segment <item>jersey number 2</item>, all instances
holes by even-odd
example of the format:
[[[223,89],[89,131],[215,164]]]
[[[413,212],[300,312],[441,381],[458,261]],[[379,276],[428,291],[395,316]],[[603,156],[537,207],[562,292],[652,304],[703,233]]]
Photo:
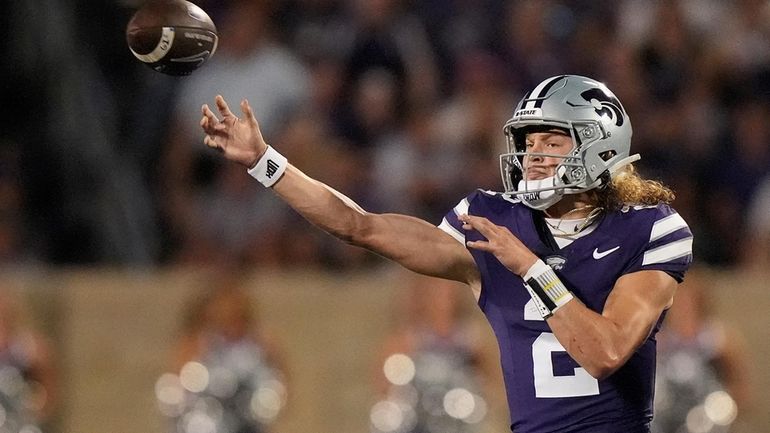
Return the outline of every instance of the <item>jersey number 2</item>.
[[[586,396],[599,394],[599,387],[598,380],[590,375],[586,370],[581,367],[574,368],[574,375],[560,376],[554,375],[553,370],[552,353],[557,352],[567,352],[552,333],[542,332],[532,344],[532,352],[535,393],[537,398],[557,398]],[[535,307],[533,301],[529,301],[525,307],[525,320],[543,320],[541,316],[530,314]]]

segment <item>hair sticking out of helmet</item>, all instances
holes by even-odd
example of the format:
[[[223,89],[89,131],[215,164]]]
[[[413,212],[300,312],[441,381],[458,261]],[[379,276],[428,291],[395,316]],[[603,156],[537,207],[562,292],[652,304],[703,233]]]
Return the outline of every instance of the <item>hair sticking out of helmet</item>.
[[[590,78],[573,75],[561,75],[546,79],[523,97],[504,127],[509,150],[500,157],[502,178],[507,193],[518,195],[525,204],[535,209],[546,209],[559,201],[564,194],[576,194],[596,188],[608,182],[613,174],[626,165],[639,159],[639,155],[630,155],[632,129],[629,117],[619,100],[604,84]],[[561,130],[572,139],[572,149],[566,154],[538,154],[561,161],[555,167],[553,176],[545,179],[529,180],[525,178],[524,158],[528,155],[526,140],[527,133]]]

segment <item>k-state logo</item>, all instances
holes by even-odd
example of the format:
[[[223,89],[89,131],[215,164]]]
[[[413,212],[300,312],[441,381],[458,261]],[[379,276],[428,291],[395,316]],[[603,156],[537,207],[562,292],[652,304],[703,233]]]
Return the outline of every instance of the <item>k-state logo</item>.
[[[550,266],[552,269],[557,270],[557,271],[562,269],[566,263],[566,259],[564,257],[560,256],[550,256],[545,259],[546,264]]]
[[[542,109],[540,108],[530,108],[528,109],[522,109],[518,110],[515,112],[513,117],[535,117],[542,116]]]
[[[624,122],[624,112],[618,99],[609,95],[600,88],[593,88],[581,93],[581,96],[592,105],[599,116],[607,115],[611,118],[615,118],[615,126],[621,126]]]

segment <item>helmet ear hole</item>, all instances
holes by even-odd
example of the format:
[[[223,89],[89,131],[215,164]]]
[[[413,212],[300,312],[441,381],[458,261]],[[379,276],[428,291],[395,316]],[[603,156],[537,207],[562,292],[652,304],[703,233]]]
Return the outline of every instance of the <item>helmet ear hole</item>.
[[[603,161],[607,161],[616,156],[617,152],[613,150],[609,150],[600,153],[599,156]]]

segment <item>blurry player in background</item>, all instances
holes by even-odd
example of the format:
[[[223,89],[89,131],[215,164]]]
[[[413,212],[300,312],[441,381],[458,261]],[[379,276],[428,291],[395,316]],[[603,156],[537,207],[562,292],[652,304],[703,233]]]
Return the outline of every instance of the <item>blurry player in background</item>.
[[[613,93],[603,84],[587,77],[564,75],[546,79],[525,95],[504,127],[509,151],[500,157],[505,192],[475,191],[450,210],[439,226],[406,215],[369,213],[337,191],[305,175],[265,142],[247,100],[241,101],[242,119],[234,115],[223,98],[215,98],[220,118],[205,104],[201,121],[205,144],[220,151],[226,158],[244,165],[252,175],[315,225],[350,244],[366,248],[419,273],[464,282],[472,289],[498,340],[513,432],[521,433],[544,432],[648,432],[652,416],[655,363],[655,334],[691,261],[692,235],[686,223],[669,205],[675,196],[666,186],[637,176],[631,164],[639,155],[630,155],[631,125],[627,113]]]
[[[691,269],[686,282],[681,285],[677,292],[677,297],[657,338],[659,355],[656,382],[655,416],[652,426],[653,433],[687,433],[695,431],[703,433],[726,433],[730,431],[740,431],[739,416],[751,408],[753,400],[747,346],[742,334],[716,315],[712,309],[707,275],[701,270]]]
[[[22,431],[31,433],[40,432],[51,419],[54,414],[58,401],[56,370],[50,345],[46,340],[26,323],[16,298],[5,292],[7,288],[0,288],[0,432],[13,432]]]
[[[373,406],[370,413],[371,426],[370,433],[383,433],[395,431],[402,433],[476,433],[486,418],[488,405],[484,386],[491,376],[491,369],[483,350],[480,330],[469,321],[463,309],[462,295],[470,295],[460,291],[461,284],[447,280],[412,275],[405,293],[407,297],[397,313],[398,327],[384,342],[380,367],[375,377],[380,399]]]
[[[172,433],[192,433],[201,431],[201,425],[210,426],[206,431],[214,433],[267,433],[287,402],[285,369],[280,351],[271,335],[260,325],[250,296],[240,286],[236,278],[222,275],[217,278],[217,285],[192,302],[186,314],[183,333],[174,350],[173,372],[161,376],[156,385],[159,408],[172,422]],[[207,377],[205,386],[197,387],[195,377]]]

